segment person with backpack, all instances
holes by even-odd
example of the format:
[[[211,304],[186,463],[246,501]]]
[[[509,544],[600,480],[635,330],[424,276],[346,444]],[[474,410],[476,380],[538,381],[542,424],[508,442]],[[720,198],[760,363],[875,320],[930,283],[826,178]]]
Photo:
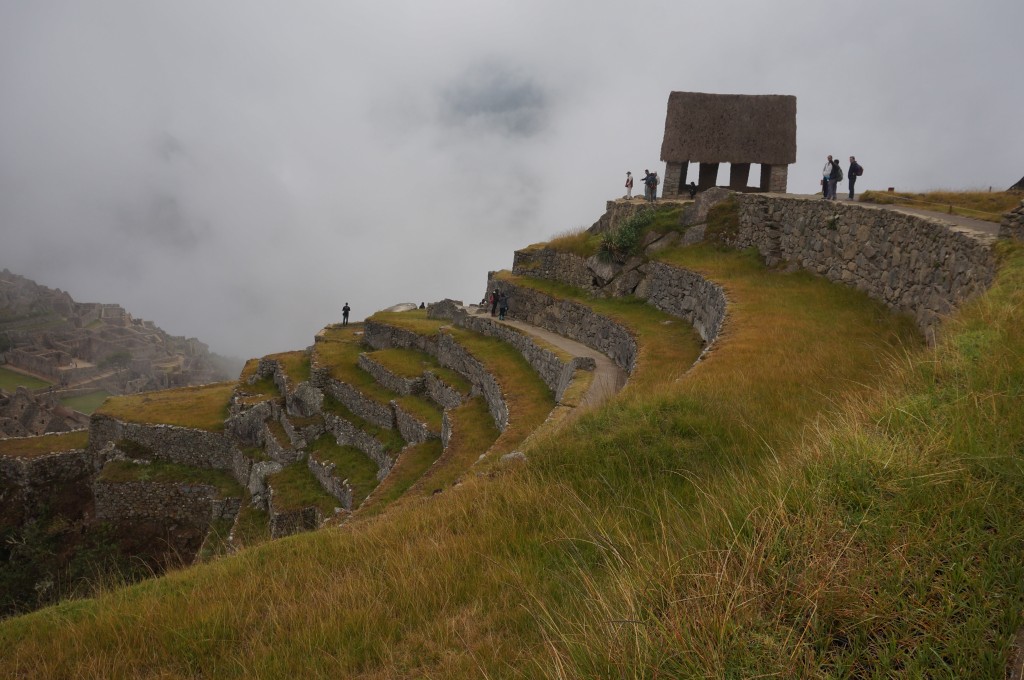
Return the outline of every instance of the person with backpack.
[[[349,317],[351,309],[348,302],[345,303],[342,309],[343,313],[343,317],[342,324],[343,326],[347,326],[349,322]]]
[[[651,173],[645,170],[646,175],[644,179],[646,189],[644,194],[649,202],[654,202],[656,199],[656,195],[658,183],[657,173]]]
[[[849,187],[849,200],[854,200],[855,191],[854,190],[856,179],[863,174],[863,168],[856,160],[854,156],[849,156],[850,164],[847,172]]]
[[[829,192],[828,198],[831,200],[836,200],[836,192],[838,183],[843,180],[843,172],[839,161],[835,159],[832,163],[832,168],[829,176],[829,180],[828,184]]]
[[[832,156],[828,154],[827,159],[822,171],[822,178],[821,182],[823,198],[825,199],[829,199],[829,178],[832,170],[833,160]]]

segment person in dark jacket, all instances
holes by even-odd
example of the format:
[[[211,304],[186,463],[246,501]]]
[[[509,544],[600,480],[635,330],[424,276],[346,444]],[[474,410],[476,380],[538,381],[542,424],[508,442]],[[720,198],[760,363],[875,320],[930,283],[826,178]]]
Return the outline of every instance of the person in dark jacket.
[[[854,188],[857,177],[861,175],[863,171],[862,167],[857,162],[854,156],[849,157],[850,164],[847,173],[849,188],[849,199],[854,200],[855,193]]]
[[[508,311],[509,305],[509,299],[507,293],[501,293],[499,299],[499,320],[505,320]]]

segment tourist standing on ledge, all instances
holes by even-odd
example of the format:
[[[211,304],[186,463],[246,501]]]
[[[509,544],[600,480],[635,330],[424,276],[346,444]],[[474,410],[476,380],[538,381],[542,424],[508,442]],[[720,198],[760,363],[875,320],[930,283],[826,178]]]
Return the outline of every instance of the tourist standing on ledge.
[[[630,171],[627,171],[626,176],[625,187],[627,190],[626,196],[627,200],[631,200],[632,196],[631,195],[634,184],[632,176]]]
[[[342,309],[343,313],[343,318],[342,325],[344,326],[348,325],[349,320],[349,316],[351,309],[348,302],[346,302]]]
[[[489,301],[491,305],[490,316],[495,317],[500,297],[499,291],[496,287],[491,294]]]
[[[856,180],[863,172],[863,168],[856,160],[854,156],[849,156],[850,164],[847,174],[849,186],[849,200],[854,200],[855,193],[854,188]]]
[[[645,189],[645,200],[649,201],[651,200],[650,193],[650,182],[649,182],[651,175],[649,170],[645,169],[644,173],[643,182]]]
[[[644,179],[645,185],[647,188],[645,195],[648,201],[652,202],[656,201],[656,197],[658,181],[657,173],[649,173],[649,171],[644,171],[647,173]]]
[[[499,320],[505,320],[506,315],[508,311],[509,303],[508,295],[505,293],[501,293],[499,299]]]
[[[832,169],[829,178],[829,193],[828,198],[831,200],[836,200],[837,184],[843,179],[843,175],[839,161],[835,160],[832,164]]]
[[[829,179],[832,171],[833,161],[833,157],[828,154],[826,163],[823,167],[821,184],[823,188],[823,198],[828,199],[829,197]]]

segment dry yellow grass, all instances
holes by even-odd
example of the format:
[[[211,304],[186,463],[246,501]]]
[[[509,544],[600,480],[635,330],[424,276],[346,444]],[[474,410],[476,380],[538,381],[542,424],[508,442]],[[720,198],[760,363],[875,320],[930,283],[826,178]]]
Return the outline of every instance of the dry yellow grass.
[[[214,431],[222,431],[236,382],[221,383],[109,398],[96,412],[122,421],[152,424],[165,424]]]
[[[0,439],[0,455],[28,458],[36,457],[50,453],[67,451],[85,448],[88,442],[88,429],[74,432],[22,438]]]

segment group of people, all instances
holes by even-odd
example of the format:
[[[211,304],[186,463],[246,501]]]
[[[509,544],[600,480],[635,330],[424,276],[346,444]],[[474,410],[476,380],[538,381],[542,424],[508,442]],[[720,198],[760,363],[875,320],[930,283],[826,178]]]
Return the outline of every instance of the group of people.
[[[828,155],[826,163],[823,168],[821,182],[824,200],[836,200],[837,185],[844,179],[844,174],[839,160]],[[854,156],[850,156],[848,168],[846,174],[849,190],[849,200],[854,200],[856,179],[863,174],[863,168],[856,160]]]
[[[660,180],[657,173],[652,173],[645,168],[645,174],[642,180],[645,190],[645,200],[652,202],[656,201],[657,195],[657,190]],[[625,187],[627,191],[626,197],[627,201],[632,199],[632,190],[634,186],[634,181],[631,172],[627,170],[626,177]]]
[[[505,292],[500,292],[496,287],[481,304],[486,307],[487,303],[491,306],[490,313],[492,317],[497,314],[499,320],[504,320],[508,312],[509,304],[509,296]]]

